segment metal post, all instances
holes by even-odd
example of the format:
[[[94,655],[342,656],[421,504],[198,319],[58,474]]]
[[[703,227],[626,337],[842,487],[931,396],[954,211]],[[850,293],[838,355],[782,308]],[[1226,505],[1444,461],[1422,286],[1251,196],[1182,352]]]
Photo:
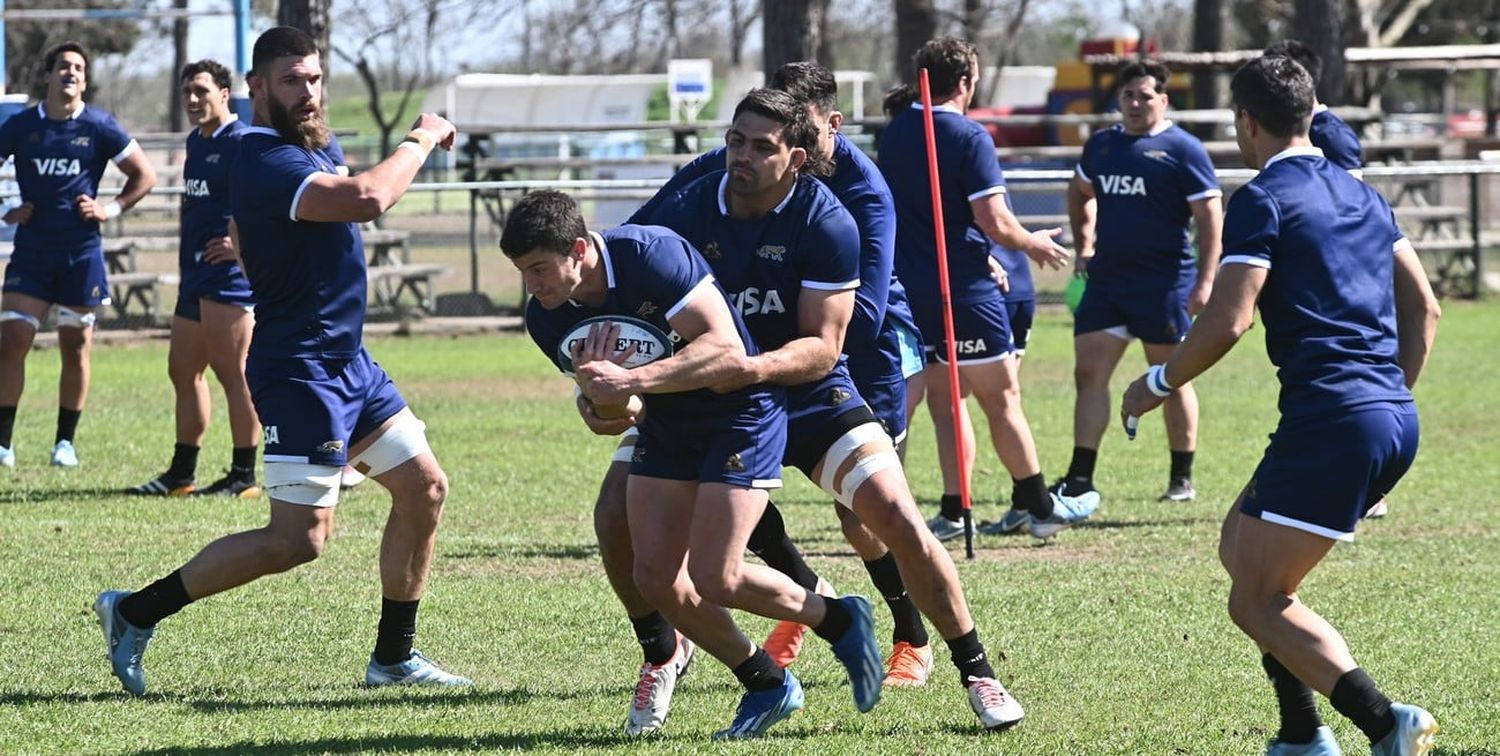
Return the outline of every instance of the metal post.
[[[7,92],[6,61],[5,38],[5,24],[4,20],[5,4],[5,0],[0,0],[0,94],[4,94]]]
[[[236,72],[239,76],[239,81],[231,96],[231,110],[247,123],[251,122],[253,116],[246,79],[251,67],[252,40],[250,34],[251,15],[250,0],[234,0],[235,54]]]
[[[1476,172],[1469,175],[1470,214],[1472,245],[1472,259],[1470,288],[1473,298],[1478,299],[1484,295],[1484,281],[1482,273],[1483,263],[1483,253],[1481,211],[1483,206],[1481,194],[1483,184],[1481,174]]]

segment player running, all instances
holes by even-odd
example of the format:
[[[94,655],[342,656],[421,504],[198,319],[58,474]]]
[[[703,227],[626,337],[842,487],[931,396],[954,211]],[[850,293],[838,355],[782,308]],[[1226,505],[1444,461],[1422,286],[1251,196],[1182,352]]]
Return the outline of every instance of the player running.
[[[1257,469],[1224,521],[1219,555],[1231,578],[1229,612],[1233,622],[1257,644],[1278,699],[1282,724],[1267,754],[1339,754],[1337,742],[1319,720],[1312,690],[1323,694],[1368,737],[1377,756],[1427,753],[1438,728],[1431,714],[1416,706],[1391,702],[1355,662],[1341,634],[1297,597],[1303,579],[1339,541],[1352,541],[1359,517],[1400,479],[1415,458],[1420,432],[1411,393],[1430,352],[1440,311],[1418,257],[1396,225],[1392,211],[1381,195],[1324,157],[1307,136],[1314,103],[1312,78],[1285,56],[1264,56],[1245,65],[1231,80],[1237,142],[1247,165],[1261,173],[1232,196],[1225,222],[1223,267],[1209,303],[1170,358],[1131,384],[1120,412],[1129,432],[1140,415],[1161,405],[1172,392],[1216,364],[1251,326],[1257,306],[1266,332],[1267,355],[1278,370],[1281,420]]]
[[[56,305],[59,351],[62,360],[57,427],[51,465],[74,468],[79,462],[73,439],[88,396],[92,329],[97,307],[108,302],[109,294],[99,226],[135,205],[155,184],[155,172],[138,145],[107,112],[85,105],[90,63],[87,51],[76,42],[63,42],[45,53],[46,98],[33,109],[21,111],[0,125],[0,158],[14,157],[22,204],[6,213],[3,222],[19,225],[0,300],[0,466],[15,467],[13,426],[25,382],[25,366],[36,332],[52,307]],[[105,201],[96,195],[107,164],[114,163],[127,178],[117,198]]]

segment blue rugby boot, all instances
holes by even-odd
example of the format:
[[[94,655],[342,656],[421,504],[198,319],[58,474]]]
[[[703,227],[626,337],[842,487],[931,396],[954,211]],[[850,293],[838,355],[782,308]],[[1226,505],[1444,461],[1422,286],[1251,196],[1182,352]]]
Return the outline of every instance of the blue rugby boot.
[[[1052,537],[1062,530],[1087,520],[1098,509],[1100,497],[1097,491],[1089,491],[1076,496],[1061,495],[1053,491],[1051,495],[1054,507],[1052,515],[1044,520],[1033,516],[1028,524],[1029,532],[1033,537],[1044,540]]]
[[[1313,740],[1307,743],[1299,744],[1286,743],[1280,740],[1274,740],[1269,743],[1265,752],[1266,756],[1342,756],[1341,750],[1330,728],[1325,725],[1317,728]]]
[[[1433,716],[1422,708],[1408,704],[1391,703],[1391,711],[1396,720],[1396,727],[1383,739],[1372,746],[1372,756],[1424,756],[1431,752],[1439,728]]]
[[[830,647],[847,671],[857,709],[863,713],[872,710],[880,699],[884,672],[880,649],[874,633],[872,607],[869,600],[861,596],[847,596],[834,600],[843,604],[853,617],[851,627]]]
[[[761,691],[747,691],[742,697],[731,726],[713,734],[713,740],[730,740],[755,738],[765,733],[769,728],[805,707],[804,693],[801,683],[790,670],[785,670],[783,685],[777,688]]]
[[[125,591],[105,591],[98,596],[93,607],[107,643],[107,655],[110,660],[113,673],[127,692],[137,696],[144,694],[146,687],[143,666],[143,656],[147,646],[154,634],[155,628],[137,628],[121,617],[118,611],[118,603],[130,594]]]
[[[368,686],[404,685],[467,686],[472,683],[469,679],[446,672],[433,662],[416,650],[412,650],[410,657],[404,661],[390,665],[379,664],[372,655],[366,670],[365,681]]]

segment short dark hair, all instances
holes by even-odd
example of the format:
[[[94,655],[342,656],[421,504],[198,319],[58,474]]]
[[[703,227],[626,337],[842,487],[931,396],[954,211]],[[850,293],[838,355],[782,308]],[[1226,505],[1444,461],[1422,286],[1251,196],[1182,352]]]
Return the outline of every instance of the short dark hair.
[[[949,36],[929,40],[913,55],[914,81],[922,68],[927,68],[932,97],[936,100],[956,91],[962,78],[969,77],[972,81],[978,73],[974,68],[978,55],[977,47],[969,41]]]
[[[184,66],[179,76],[179,82],[187,82],[201,73],[209,74],[217,87],[221,89],[230,89],[232,85],[232,78],[229,69],[221,63],[211,59],[204,59],[189,63]]]
[[[294,27],[286,26],[279,26],[269,29],[258,37],[254,45],[252,56],[252,74],[263,75],[265,66],[276,60],[288,56],[304,57],[320,53],[315,40],[307,33]]]
[[[742,113],[751,113],[765,117],[782,125],[782,141],[792,148],[801,147],[807,154],[807,162],[803,170],[814,175],[827,175],[831,168],[830,157],[822,153],[818,140],[818,132],[808,112],[806,105],[787,92],[769,88],[758,88],[750,91],[737,105],[732,118],[737,120]]]
[[[86,49],[78,42],[69,40],[58,44],[48,49],[44,55],[44,73],[50,73],[53,69],[61,55],[67,52],[72,52],[81,56],[84,60],[86,74],[90,71],[91,63],[90,56]]]
[[[1117,72],[1115,82],[1115,89],[1123,87],[1127,82],[1147,76],[1154,78],[1159,93],[1165,93],[1170,75],[1170,69],[1160,61],[1152,59],[1139,59],[1125,64]]]
[[[816,63],[807,61],[788,62],[778,68],[771,79],[770,88],[787,92],[800,101],[816,106],[825,114],[835,111],[838,104],[838,95],[836,79],[832,71]]]
[[[539,250],[551,251],[561,255],[567,254],[575,239],[586,237],[588,232],[579,206],[571,196],[557,190],[542,190],[525,195],[507,214],[499,245],[504,255],[513,260]]]
[[[908,84],[899,84],[887,91],[884,96],[882,104],[883,111],[888,118],[892,118],[900,112],[909,108],[919,99],[919,93],[915,86]]]
[[[1316,51],[1309,46],[1297,40],[1288,39],[1273,44],[1264,50],[1263,55],[1288,57],[1300,64],[1310,75],[1315,85],[1321,80],[1322,62]]]
[[[1299,64],[1290,58],[1282,56],[1262,56],[1247,63],[1236,72],[1230,83],[1231,98],[1235,111],[1244,111],[1271,134],[1283,138],[1307,134],[1314,105],[1314,85],[1310,74]]]

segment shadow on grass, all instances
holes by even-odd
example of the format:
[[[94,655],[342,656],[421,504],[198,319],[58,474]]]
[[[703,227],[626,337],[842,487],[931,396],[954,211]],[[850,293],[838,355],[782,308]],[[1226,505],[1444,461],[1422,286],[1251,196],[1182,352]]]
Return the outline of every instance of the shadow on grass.
[[[1436,747],[1432,752],[1433,756],[1500,756],[1500,750],[1491,749],[1486,747],[1465,749],[1448,749],[1441,747]]]
[[[87,693],[67,693],[17,692],[0,695],[0,706],[19,706],[65,704],[105,703],[128,700],[132,699],[128,694],[118,691]]]
[[[89,487],[72,489],[66,488],[45,488],[13,490],[0,494],[0,503],[43,503],[59,501],[96,500],[111,498],[128,498],[129,496],[123,487]],[[147,497],[137,497],[143,501],[154,500]]]
[[[1178,518],[1126,520],[1092,519],[1076,527],[1084,529],[1123,530],[1138,528],[1173,527],[1182,527],[1198,525],[1204,522],[1203,518],[1183,517]]]
[[[536,545],[509,547],[491,547],[469,548],[443,552],[442,556],[447,559],[485,559],[530,558],[596,560],[599,556],[598,544],[542,544]]]

